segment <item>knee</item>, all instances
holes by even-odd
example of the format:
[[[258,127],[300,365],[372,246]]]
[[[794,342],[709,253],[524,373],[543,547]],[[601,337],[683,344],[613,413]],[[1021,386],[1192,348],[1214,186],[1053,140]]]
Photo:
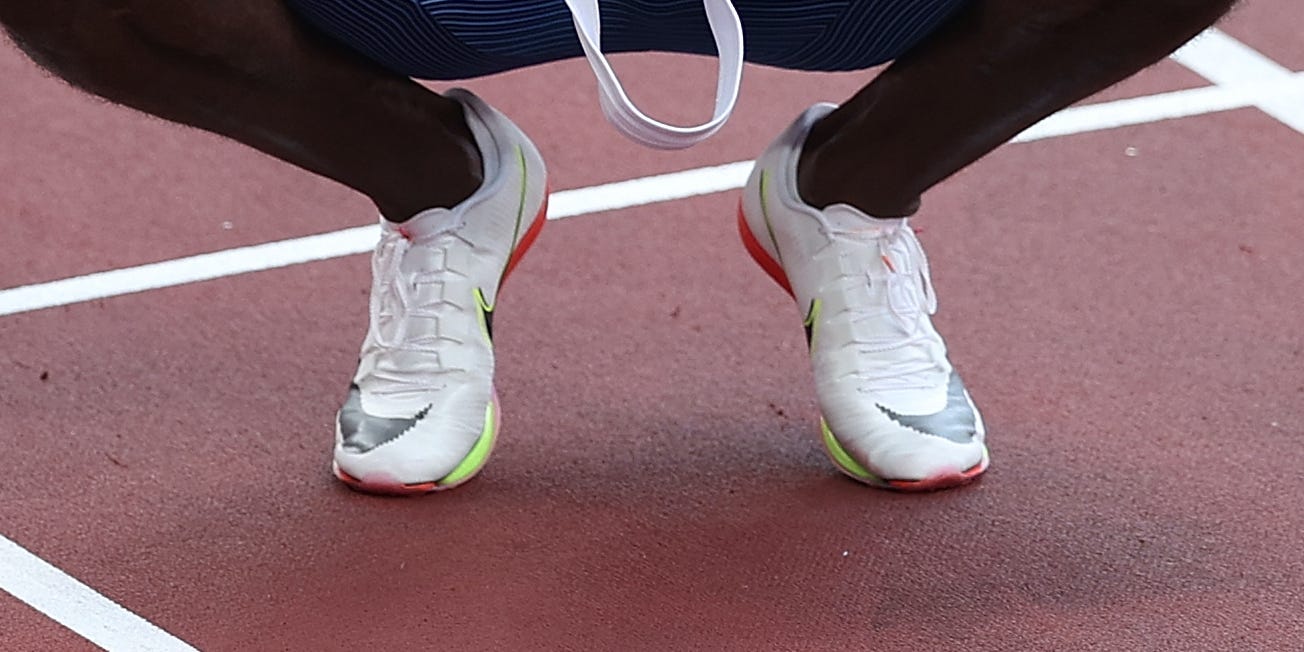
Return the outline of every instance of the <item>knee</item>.
[[[0,5],[0,22],[18,46],[40,66],[82,90],[116,100],[139,93],[141,85],[149,85],[152,74],[167,66],[168,57],[184,56],[221,62],[230,57],[229,52],[249,43],[231,44],[230,29],[218,29],[237,19],[235,10],[256,6],[253,2],[233,2],[219,10],[205,12],[206,0],[158,2],[149,0],[1,0]]]
[[[51,42],[59,38],[59,33],[66,30],[66,24],[71,15],[58,10],[66,8],[67,3],[51,3],[50,12],[41,0],[14,0],[0,4],[0,25],[18,47],[41,64],[45,65],[43,52],[49,49]]]
[[[1122,0],[1129,4],[1133,4],[1149,14],[1156,23],[1163,22],[1178,27],[1202,29],[1214,24],[1232,9],[1238,0],[1152,0],[1142,3],[1136,3],[1132,0]]]
[[[118,31],[111,26],[120,2],[100,0],[7,0],[0,4],[0,23],[16,45],[41,67],[79,86],[84,79],[95,76],[94,70],[111,64],[111,56],[106,56],[105,45],[113,32]]]
[[[1133,29],[1150,32],[1162,32],[1166,30],[1188,30],[1194,27],[1201,29],[1212,24],[1224,15],[1236,4],[1237,0],[1148,0],[1141,2],[1134,0],[1054,0],[1022,4],[1015,0],[1000,5],[1017,16],[1022,16],[1021,24],[1029,31],[1053,31],[1065,25],[1078,24],[1084,21],[1112,24],[1121,29]],[[1011,20],[1010,15],[996,14],[997,20]]]
[[[0,4],[0,24],[17,40],[26,40],[34,35],[49,32],[56,29],[61,23],[66,24],[72,17],[73,2],[66,0],[58,0],[51,2],[45,2],[41,0],[9,0]]]
[[[1154,4],[1171,13],[1190,15],[1208,15],[1221,16],[1231,9],[1235,5],[1237,0],[1152,0]]]

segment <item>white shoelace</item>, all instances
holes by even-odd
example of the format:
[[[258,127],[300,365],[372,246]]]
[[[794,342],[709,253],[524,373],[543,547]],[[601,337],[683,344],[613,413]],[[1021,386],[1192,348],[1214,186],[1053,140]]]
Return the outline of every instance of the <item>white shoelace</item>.
[[[884,282],[885,304],[866,301],[848,306],[852,323],[867,321],[878,322],[887,316],[900,331],[894,334],[858,335],[854,343],[857,353],[868,360],[850,375],[862,381],[861,391],[934,387],[933,372],[946,367],[944,347],[925,325],[928,316],[936,313],[937,305],[927,257],[913,230],[904,221],[896,229],[828,230],[825,235],[852,241],[858,245],[874,244],[879,261],[866,261],[869,266],[881,266],[887,270],[883,278],[869,271],[865,271],[866,292],[860,297],[867,299],[872,296],[867,287]],[[916,346],[923,343],[929,353],[925,356],[892,356],[883,354]]]
[[[416,247],[438,245],[442,240],[456,238],[450,233],[441,233],[429,238],[430,242],[414,243],[401,229],[382,229],[381,240],[372,261],[373,284],[369,326],[380,357],[370,373],[373,380],[369,389],[372,393],[389,395],[419,391],[437,391],[445,386],[444,379],[449,374],[464,373],[468,370],[446,365],[440,352],[448,347],[463,344],[447,336],[433,337],[425,334],[408,332],[413,318],[448,318],[448,310],[439,311],[437,305],[419,302],[420,286],[440,279],[446,272],[420,272],[406,276],[401,269],[406,256]],[[411,356],[400,362],[394,358]],[[387,325],[392,332],[386,334]]]

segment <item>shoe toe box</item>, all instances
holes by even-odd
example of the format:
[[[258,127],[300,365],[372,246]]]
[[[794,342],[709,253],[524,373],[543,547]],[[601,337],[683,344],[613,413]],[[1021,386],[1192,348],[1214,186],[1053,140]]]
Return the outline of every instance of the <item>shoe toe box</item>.
[[[364,483],[407,484],[438,482],[453,472],[464,462],[480,440],[496,431],[496,412],[491,399],[450,401],[451,405],[432,404],[407,418],[391,418],[377,416],[364,411],[355,389],[339,412],[334,459],[336,469]]]
[[[985,429],[980,413],[961,386],[953,382],[945,408],[928,414],[902,414],[860,392],[843,400],[830,401],[832,409],[825,408],[825,442],[841,468],[858,479],[876,484],[898,481],[917,482],[943,477],[962,475],[986,464]]]

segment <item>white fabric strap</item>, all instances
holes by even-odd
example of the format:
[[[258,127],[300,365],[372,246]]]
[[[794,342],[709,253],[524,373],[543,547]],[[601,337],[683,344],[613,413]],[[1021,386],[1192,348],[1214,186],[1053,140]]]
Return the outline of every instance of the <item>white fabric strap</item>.
[[[565,0],[573,16],[578,37],[598,81],[600,104],[608,120],[620,131],[635,141],[660,149],[680,149],[692,146],[710,137],[725,124],[733,110],[738,97],[743,68],[743,38],[741,22],[735,9],[729,0],[703,0],[718,52],[719,70],[713,119],[703,124],[690,127],[668,125],[649,117],[636,107],[625,92],[614,71],[601,50],[600,20],[598,0]]]

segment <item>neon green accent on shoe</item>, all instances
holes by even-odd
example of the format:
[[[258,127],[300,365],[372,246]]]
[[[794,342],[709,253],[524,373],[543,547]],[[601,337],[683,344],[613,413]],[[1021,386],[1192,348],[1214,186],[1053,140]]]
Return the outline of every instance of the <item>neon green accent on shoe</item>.
[[[482,467],[492,449],[497,429],[497,416],[495,408],[496,403],[491,400],[486,409],[485,425],[482,434],[465,459],[446,476],[436,482],[440,485],[453,485],[468,478]]]
[[[778,247],[777,239],[770,220],[768,208],[768,191],[771,175],[769,169],[762,171],[759,184],[760,200],[763,220],[765,224],[767,232],[776,253],[777,262],[782,266],[782,254]]]
[[[512,244],[513,252],[519,243],[519,239],[521,235],[521,226],[524,216],[527,198],[528,181],[529,179],[528,166],[523,148],[518,144],[516,148],[517,158],[521,170],[520,190],[518,201],[518,210],[513,229]],[[500,288],[506,275],[507,267],[510,263],[511,255],[500,272],[499,283]]]
[[[821,426],[823,441],[827,450],[833,458],[835,463],[844,470],[857,477],[869,482],[881,484],[883,480],[867,470],[844,450],[828,426],[826,421],[821,418]]]

